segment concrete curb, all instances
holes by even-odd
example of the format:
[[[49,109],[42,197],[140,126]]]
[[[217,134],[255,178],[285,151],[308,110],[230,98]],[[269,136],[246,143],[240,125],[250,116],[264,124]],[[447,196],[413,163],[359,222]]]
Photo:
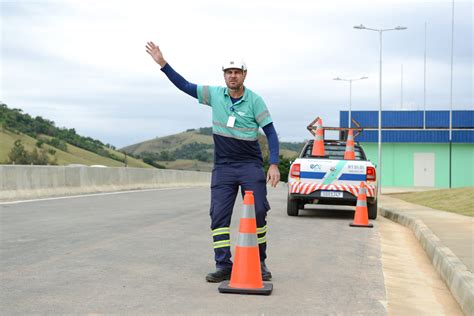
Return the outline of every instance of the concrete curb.
[[[380,214],[385,217],[393,221],[404,225],[412,230],[429,257],[433,265],[447,285],[456,300],[459,304],[465,315],[474,315],[474,276],[450,249],[443,245],[439,238],[425,225],[423,221],[398,212],[397,210],[384,207],[379,207]]]

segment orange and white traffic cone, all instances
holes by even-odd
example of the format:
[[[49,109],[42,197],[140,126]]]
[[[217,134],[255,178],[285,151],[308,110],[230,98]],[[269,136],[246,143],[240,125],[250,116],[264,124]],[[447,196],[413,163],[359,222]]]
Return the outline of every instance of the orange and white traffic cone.
[[[346,145],[345,153],[344,156],[344,160],[355,160],[354,143],[353,130],[351,129],[349,129]]]
[[[325,156],[324,143],[324,131],[322,125],[322,120],[318,119],[316,123],[317,126],[315,138],[312,149],[312,151],[311,155],[313,156],[317,156],[322,157],[320,156]]]
[[[217,290],[222,293],[253,294],[270,295],[273,289],[273,284],[268,282],[262,282],[261,270],[259,252],[259,248],[257,242],[257,229],[255,213],[254,200],[253,191],[245,191],[243,210],[243,214],[240,220],[238,245],[236,247],[234,264],[233,265],[230,281],[223,281]]]
[[[357,203],[353,223],[349,224],[350,226],[355,227],[366,227],[370,228],[374,226],[368,222],[368,214],[367,203],[366,188],[364,182],[361,182],[357,199]]]

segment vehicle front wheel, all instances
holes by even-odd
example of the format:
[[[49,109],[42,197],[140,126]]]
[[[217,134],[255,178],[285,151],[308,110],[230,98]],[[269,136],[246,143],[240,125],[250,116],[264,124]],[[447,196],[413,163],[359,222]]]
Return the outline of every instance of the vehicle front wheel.
[[[288,216],[298,216],[299,210],[299,204],[297,199],[291,199],[289,195],[288,194],[287,201],[287,212]]]
[[[368,202],[367,204],[368,210],[368,218],[372,220],[375,220],[377,217],[377,201],[376,201],[372,203]]]

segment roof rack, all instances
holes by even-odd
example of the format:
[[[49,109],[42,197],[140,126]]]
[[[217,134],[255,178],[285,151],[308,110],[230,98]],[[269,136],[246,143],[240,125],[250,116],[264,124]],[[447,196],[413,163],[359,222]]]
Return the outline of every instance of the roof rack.
[[[323,126],[323,130],[330,130],[339,131],[339,140],[343,141],[347,140],[347,135],[349,130],[353,130],[354,132],[354,138],[358,136],[363,130],[363,129],[360,125],[356,120],[352,118],[352,123],[356,126],[355,128],[335,127],[329,127]],[[314,136],[316,135],[315,130],[317,129],[316,124],[316,123],[320,118],[318,115],[307,127],[308,131]]]
[[[324,140],[325,144],[331,144],[331,143],[344,145],[346,144],[346,140],[336,139],[326,139]],[[307,141],[307,143],[312,144],[314,143],[314,139],[311,139]],[[354,141],[355,146],[356,145],[360,145],[360,142],[358,141]]]

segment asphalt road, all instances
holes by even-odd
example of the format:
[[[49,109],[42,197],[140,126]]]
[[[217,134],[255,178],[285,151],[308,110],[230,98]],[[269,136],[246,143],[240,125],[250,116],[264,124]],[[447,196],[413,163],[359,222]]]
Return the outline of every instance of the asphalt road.
[[[206,283],[203,277],[214,268],[209,215],[209,188],[158,190],[0,205],[1,226],[0,263],[0,282],[1,314],[8,315],[32,314],[190,314],[194,315],[205,314],[274,314],[282,315],[295,314],[370,314],[385,315],[386,297],[381,259],[380,238],[376,220],[374,229],[352,228],[347,225],[352,221],[353,212],[332,210],[302,211],[300,217],[287,217],[286,212],[286,188],[269,189],[269,199],[272,209],[269,214],[268,255],[267,265],[273,274],[274,291],[271,296],[220,294],[217,289],[218,284]],[[242,205],[239,200],[234,209],[233,234],[234,242]]]

